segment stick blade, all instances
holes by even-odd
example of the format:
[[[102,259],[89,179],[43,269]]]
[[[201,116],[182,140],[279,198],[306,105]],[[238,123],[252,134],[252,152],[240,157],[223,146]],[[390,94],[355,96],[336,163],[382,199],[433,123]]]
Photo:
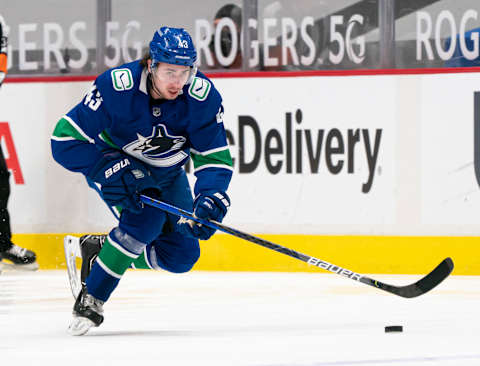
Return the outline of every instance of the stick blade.
[[[447,257],[431,272],[417,282],[413,284],[401,287],[394,287],[392,292],[400,296],[407,298],[413,298],[424,294],[428,292],[434,288],[450,275],[454,268],[454,264],[451,258]]]

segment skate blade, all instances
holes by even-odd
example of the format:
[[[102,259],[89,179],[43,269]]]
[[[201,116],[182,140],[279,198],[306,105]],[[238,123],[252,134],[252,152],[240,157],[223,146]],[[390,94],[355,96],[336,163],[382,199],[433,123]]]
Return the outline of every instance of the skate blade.
[[[89,329],[95,326],[95,324],[89,319],[81,317],[75,317],[72,321],[68,328],[67,332],[71,335],[74,336],[81,336],[85,334],[89,331]]]
[[[66,262],[67,266],[67,270],[70,286],[72,293],[73,297],[76,299],[81,290],[81,283],[80,274],[77,269],[76,262],[76,258],[79,257],[81,258],[80,246],[78,237],[67,235],[64,239],[64,249]]]
[[[4,270],[26,271],[34,271],[38,270],[39,266],[37,262],[32,263],[28,264],[16,264],[8,262],[2,262],[3,264],[2,266]],[[2,268],[0,266],[0,273]]]

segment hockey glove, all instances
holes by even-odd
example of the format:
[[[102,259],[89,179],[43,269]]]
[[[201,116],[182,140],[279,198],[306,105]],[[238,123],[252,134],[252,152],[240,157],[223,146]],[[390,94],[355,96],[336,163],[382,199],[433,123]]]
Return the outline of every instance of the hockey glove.
[[[225,192],[206,192],[208,193],[203,193],[197,196],[194,202],[194,215],[199,218],[207,220],[213,220],[218,222],[222,221],[230,205],[230,200],[228,196]],[[179,223],[181,232],[188,236],[192,236],[202,240],[207,240],[215,233],[215,229],[196,223],[189,221],[185,222],[183,221]]]
[[[104,201],[110,206],[120,206],[124,209],[137,213],[141,211],[143,205],[140,201],[139,196],[140,192],[149,189],[156,189],[156,183],[147,167],[141,162],[136,159],[118,151],[109,151],[97,163],[90,172],[87,178],[101,185],[101,194]]]

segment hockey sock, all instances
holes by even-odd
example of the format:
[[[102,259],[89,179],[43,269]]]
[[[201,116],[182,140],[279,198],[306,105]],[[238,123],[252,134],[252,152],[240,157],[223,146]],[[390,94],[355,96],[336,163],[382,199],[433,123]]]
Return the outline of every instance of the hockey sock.
[[[152,267],[147,263],[149,263],[147,258],[146,257],[146,253],[145,251],[136,258],[132,263],[130,268],[137,269],[152,269]]]
[[[157,256],[153,245],[149,244],[137,258],[132,263],[131,268],[138,269],[151,269],[158,270],[162,269],[158,266],[157,260]]]
[[[103,246],[86,280],[88,292],[96,298],[103,301],[107,301],[109,297],[116,287],[126,270],[138,257],[143,250],[144,245],[118,228],[115,228],[107,237]]]

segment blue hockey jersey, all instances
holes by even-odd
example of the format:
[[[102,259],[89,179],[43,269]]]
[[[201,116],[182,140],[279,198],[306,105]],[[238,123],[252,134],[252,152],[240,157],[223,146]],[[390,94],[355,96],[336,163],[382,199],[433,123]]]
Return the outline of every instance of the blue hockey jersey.
[[[117,149],[144,162],[161,184],[163,177],[167,178],[173,170],[182,168],[191,155],[196,179],[194,190],[195,195],[207,191],[226,191],[233,172],[231,156],[228,147],[223,121],[223,109],[221,96],[212,83],[206,76],[199,72],[190,84],[184,86],[181,94],[174,100],[153,101],[147,90],[147,71],[138,60],[109,70],[99,75],[82,101],[59,120],[55,128],[51,139],[52,153],[55,160],[67,169],[87,175],[106,149]]]

